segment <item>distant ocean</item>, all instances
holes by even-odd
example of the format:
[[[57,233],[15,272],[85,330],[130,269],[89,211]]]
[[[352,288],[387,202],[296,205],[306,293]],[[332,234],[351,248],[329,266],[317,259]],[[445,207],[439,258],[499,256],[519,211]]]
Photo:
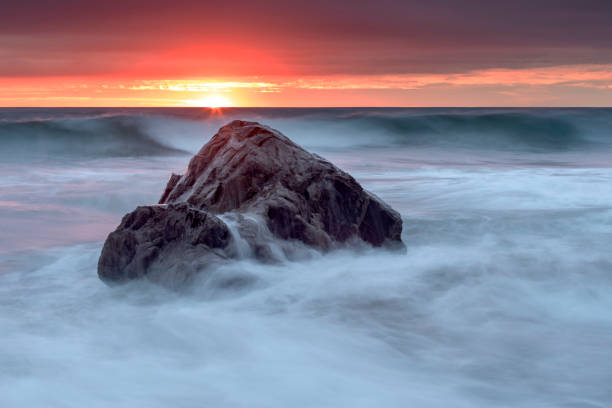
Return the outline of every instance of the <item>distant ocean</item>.
[[[0,118],[0,407],[404,407],[610,407],[612,400],[612,109],[279,109],[273,108],[181,109],[2,109]],[[139,205],[157,203],[171,172],[183,172],[191,155],[207,142],[220,126],[234,119],[255,120],[274,127],[304,147],[330,160],[402,213],[407,253],[341,251],[278,265],[263,265],[244,259],[218,269],[188,294],[177,294],[141,281],[109,289],[96,275],[97,261],[105,236],[117,226],[122,216]],[[248,286],[223,285],[224,278],[248,275]]]

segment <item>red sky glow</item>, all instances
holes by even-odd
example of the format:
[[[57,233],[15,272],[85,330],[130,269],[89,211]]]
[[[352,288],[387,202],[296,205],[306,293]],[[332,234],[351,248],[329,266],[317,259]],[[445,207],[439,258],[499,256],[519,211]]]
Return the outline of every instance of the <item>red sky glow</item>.
[[[612,106],[612,3],[605,1],[531,1],[495,2],[479,0],[418,2],[414,1],[242,1],[110,1],[100,2],[65,0],[54,1],[25,0],[0,4],[4,22],[0,29],[0,106],[202,106],[210,103],[238,106]]]

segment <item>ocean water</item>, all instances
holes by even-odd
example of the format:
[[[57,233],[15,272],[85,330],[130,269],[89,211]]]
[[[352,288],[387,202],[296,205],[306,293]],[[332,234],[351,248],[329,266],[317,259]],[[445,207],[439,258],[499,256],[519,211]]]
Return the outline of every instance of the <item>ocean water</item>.
[[[204,109],[0,109],[0,407],[563,407],[612,407],[612,109],[232,109],[215,111]],[[111,288],[97,280],[96,264],[105,236],[117,226],[122,215],[138,205],[156,203],[171,172],[183,172],[189,159],[222,125],[236,118],[259,121],[276,128],[304,147],[328,158],[403,214],[405,255],[382,250],[342,251],[270,266],[243,259],[210,272],[187,293],[175,293],[142,281]]]

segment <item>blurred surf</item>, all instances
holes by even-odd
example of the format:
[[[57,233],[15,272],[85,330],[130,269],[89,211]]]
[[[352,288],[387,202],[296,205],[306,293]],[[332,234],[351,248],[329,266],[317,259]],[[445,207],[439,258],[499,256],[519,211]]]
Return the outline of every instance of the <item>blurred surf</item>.
[[[609,258],[612,232],[612,109],[253,109],[91,109],[0,109],[0,394],[0,406],[183,406],[274,407],[299,406],[472,407],[606,407],[612,399],[612,262]],[[171,172],[182,172],[190,158],[220,126],[235,118],[257,120],[277,128],[296,142],[325,156],[403,214],[406,255],[370,250],[358,252],[344,251],[271,266],[242,259],[203,276],[189,293],[179,295],[140,281],[109,289],[96,277],[96,264],[104,237],[137,205],[157,202]]]

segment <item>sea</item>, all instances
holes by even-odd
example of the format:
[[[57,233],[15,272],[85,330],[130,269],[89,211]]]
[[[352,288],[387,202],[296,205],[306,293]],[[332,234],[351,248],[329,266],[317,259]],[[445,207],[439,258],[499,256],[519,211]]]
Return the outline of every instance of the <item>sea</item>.
[[[612,406],[612,109],[364,108],[223,108],[78,109],[2,108],[0,112],[0,407],[284,407],[455,407],[603,408]],[[104,240],[128,211],[158,201],[171,173],[183,173],[191,156],[215,134],[218,128],[234,119],[255,120],[277,129],[297,143],[333,162],[402,214],[405,253],[366,248],[338,250],[268,265],[245,258],[216,268],[187,292],[169,290],[143,280],[111,287],[98,280],[97,263]]]

